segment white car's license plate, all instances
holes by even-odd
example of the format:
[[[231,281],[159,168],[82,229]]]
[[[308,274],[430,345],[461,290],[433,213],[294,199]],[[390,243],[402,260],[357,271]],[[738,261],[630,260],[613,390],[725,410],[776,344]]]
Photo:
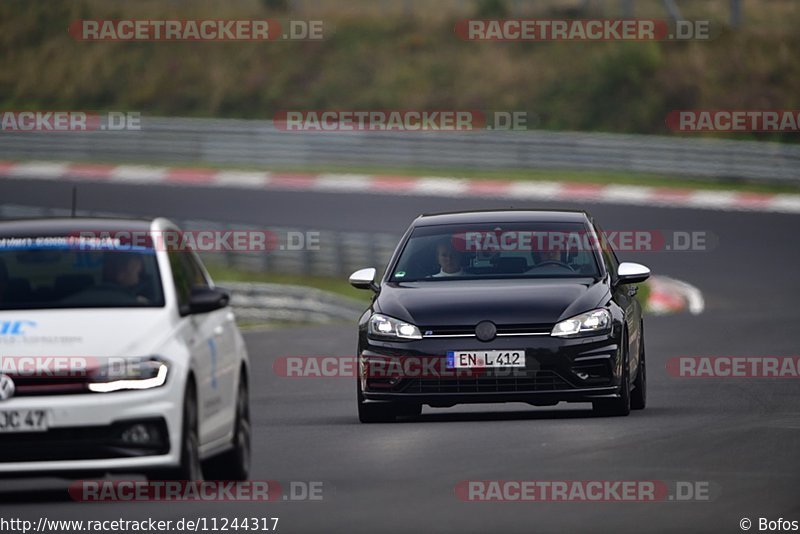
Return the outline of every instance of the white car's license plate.
[[[447,352],[447,368],[484,368],[488,367],[503,368],[508,368],[525,367],[525,351],[521,349],[519,350],[502,350],[480,351],[451,351]]]
[[[0,410],[0,433],[27,432],[45,432],[48,428],[48,420],[46,410],[38,409],[22,409],[20,410]]]

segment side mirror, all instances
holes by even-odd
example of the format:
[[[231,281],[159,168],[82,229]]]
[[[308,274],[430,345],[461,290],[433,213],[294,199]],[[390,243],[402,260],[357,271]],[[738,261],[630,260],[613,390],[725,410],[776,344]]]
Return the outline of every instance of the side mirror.
[[[189,302],[189,314],[200,314],[209,312],[229,306],[230,296],[226,291],[219,288],[197,287],[192,289],[192,291]]]
[[[637,263],[627,262],[623,262],[618,266],[617,281],[618,284],[622,284],[639,283],[645,281],[650,275],[650,271],[648,267]]]
[[[358,289],[370,289],[377,292],[379,288],[375,282],[376,272],[376,268],[366,268],[354,272],[349,278],[349,283],[354,287]]]

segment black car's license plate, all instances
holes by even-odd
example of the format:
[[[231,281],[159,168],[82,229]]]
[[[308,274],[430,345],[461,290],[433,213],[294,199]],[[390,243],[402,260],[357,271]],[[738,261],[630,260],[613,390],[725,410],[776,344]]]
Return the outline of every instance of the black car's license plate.
[[[479,351],[449,351],[447,354],[447,368],[514,368],[525,367],[525,351],[521,349],[519,350],[501,350]]]

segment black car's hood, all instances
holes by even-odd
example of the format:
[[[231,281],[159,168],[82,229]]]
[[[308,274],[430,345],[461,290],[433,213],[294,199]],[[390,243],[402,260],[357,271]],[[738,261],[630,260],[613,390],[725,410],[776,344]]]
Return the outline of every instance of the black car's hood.
[[[376,311],[422,326],[472,326],[485,319],[499,325],[542,324],[551,324],[599,306],[609,298],[609,289],[606,282],[589,279],[553,279],[524,280],[438,281],[384,284],[375,306]]]

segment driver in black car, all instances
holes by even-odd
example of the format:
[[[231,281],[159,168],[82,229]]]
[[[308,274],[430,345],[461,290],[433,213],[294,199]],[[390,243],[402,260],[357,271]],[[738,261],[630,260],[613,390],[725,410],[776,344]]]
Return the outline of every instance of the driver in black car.
[[[552,262],[565,263],[563,256],[565,255],[563,251],[556,247],[550,249],[539,252],[538,257],[539,255],[537,265],[545,262]]]
[[[549,246],[543,247],[542,250],[534,251],[533,253],[535,264],[531,270],[536,270],[536,272],[541,273],[544,271],[562,272],[565,270],[574,271],[574,269],[568,262],[567,253],[563,245],[556,243],[550,243]]]

